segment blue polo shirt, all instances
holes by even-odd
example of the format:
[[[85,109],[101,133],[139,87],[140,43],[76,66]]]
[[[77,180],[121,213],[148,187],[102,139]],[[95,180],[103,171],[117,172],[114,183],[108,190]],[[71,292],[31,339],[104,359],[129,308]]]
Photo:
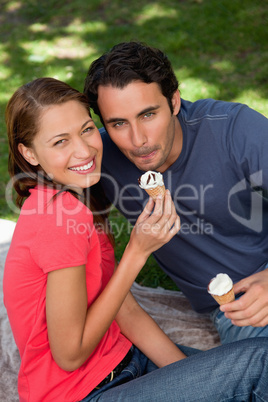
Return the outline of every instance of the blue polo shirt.
[[[207,292],[208,282],[218,273],[227,273],[235,283],[241,279],[264,269],[268,259],[268,201],[266,197],[268,188],[268,119],[259,113],[242,104],[205,99],[194,102],[182,100],[181,109],[177,117],[181,125],[183,134],[183,145],[181,153],[176,161],[163,175],[165,185],[170,191],[178,213],[181,219],[181,230],[172,240],[154,253],[154,257],[160,266],[174,281],[187,297],[195,310],[202,313],[212,311],[216,306],[216,302]],[[105,130],[101,129],[104,146],[102,184],[108,198],[133,225],[148,200],[148,194],[138,186],[138,179],[143,172],[130,162],[113,143]]]

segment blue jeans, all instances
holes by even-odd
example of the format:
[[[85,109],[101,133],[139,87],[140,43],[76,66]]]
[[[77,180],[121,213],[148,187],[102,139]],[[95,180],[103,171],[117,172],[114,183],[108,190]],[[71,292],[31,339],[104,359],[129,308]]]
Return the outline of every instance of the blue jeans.
[[[232,324],[230,319],[226,318],[223,312],[221,312],[218,308],[211,313],[211,318],[213,323],[219,334],[222,345],[223,344],[229,343],[249,338],[260,337],[268,337],[268,326],[262,327],[253,327],[251,326],[239,327]]]
[[[255,401],[262,402],[268,401],[268,338],[255,338],[224,345],[204,352],[181,346],[179,347],[190,357],[161,368],[157,368],[142,352],[135,348],[131,362],[114,380],[100,389],[91,392],[82,402],[94,402],[98,401],[109,402],[205,402]]]

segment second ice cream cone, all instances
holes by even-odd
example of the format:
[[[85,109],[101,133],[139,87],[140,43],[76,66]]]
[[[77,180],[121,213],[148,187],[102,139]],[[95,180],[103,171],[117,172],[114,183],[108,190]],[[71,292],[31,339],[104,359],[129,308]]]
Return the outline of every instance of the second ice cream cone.
[[[216,295],[215,295],[211,293],[211,296],[216,300],[219,305],[222,305],[231,302],[235,300],[235,296],[233,288],[230,291],[225,294],[220,296]]]
[[[219,305],[222,305],[231,302],[235,300],[235,296],[233,287],[233,283],[231,279],[227,274],[219,273],[216,277],[212,279],[208,285],[208,291],[212,297],[216,300]]]

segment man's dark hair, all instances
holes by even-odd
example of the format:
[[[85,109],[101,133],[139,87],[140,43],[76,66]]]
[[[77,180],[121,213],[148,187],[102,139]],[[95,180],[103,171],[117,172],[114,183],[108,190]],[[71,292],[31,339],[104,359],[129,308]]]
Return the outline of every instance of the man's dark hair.
[[[166,55],[160,50],[146,45],[140,42],[124,42],[114,46],[111,50],[104,54],[93,62],[89,68],[85,82],[84,91],[88,98],[91,106],[95,113],[101,118],[100,112],[97,104],[98,96],[98,89],[99,85],[105,86],[110,85],[121,89],[134,81],[141,81],[148,84],[154,82],[158,84],[162,93],[167,99],[171,112],[173,112],[172,99],[173,94],[178,88],[178,82],[170,62]]]

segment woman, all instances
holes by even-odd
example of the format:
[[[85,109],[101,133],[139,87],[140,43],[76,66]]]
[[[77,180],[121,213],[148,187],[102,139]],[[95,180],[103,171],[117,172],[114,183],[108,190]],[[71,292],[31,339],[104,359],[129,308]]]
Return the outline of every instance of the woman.
[[[151,253],[171,239],[179,229],[180,222],[168,191],[154,203],[150,198],[132,231],[129,242],[119,264],[115,267],[112,238],[107,221],[107,206],[98,186],[101,171],[102,143],[99,133],[91,118],[86,97],[66,84],[51,78],[41,78],[18,89],[9,101],[6,112],[6,121],[10,148],[9,169],[18,196],[17,203],[21,210],[6,262],[4,277],[4,299],[15,340],[21,355],[21,364],[18,381],[20,401],[120,401],[225,400],[226,394],[230,399],[243,387],[243,395],[250,400],[252,394],[265,395],[268,387],[264,372],[267,368],[267,353],[263,340],[247,341],[203,353],[187,350],[187,354],[195,354],[188,358],[163,332],[136,302],[130,292],[130,287]],[[223,374],[211,381],[211,370],[216,367]],[[236,377],[226,366],[236,363]],[[226,381],[232,381],[232,386],[226,386]],[[249,362],[254,363],[249,371]]]

